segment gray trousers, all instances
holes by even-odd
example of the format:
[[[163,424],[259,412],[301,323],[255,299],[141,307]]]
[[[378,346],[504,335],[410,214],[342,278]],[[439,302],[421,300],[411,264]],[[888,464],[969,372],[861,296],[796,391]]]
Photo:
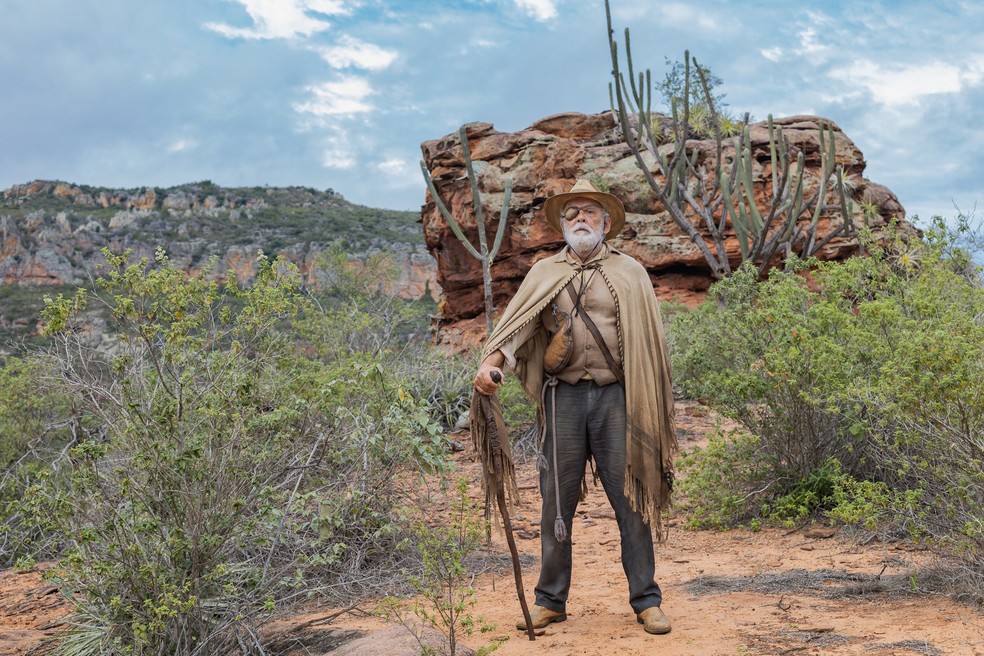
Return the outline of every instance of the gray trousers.
[[[572,577],[572,521],[579,499],[581,482],[589,455],[594,458],[601,482],[616,516],[621,538],[621,561],[628,583],[630,605],[636,613],[661,604],[661,591],[654,579],[655,562],[651,529],[638,512],[630,510],[628,500],[623,493],[626,455],[625,441],[626,419],[624,390],[618,383],[600,387],[588,379],[572,385],[559,381],[556,388],[556,426],[561,515],[568,529],[569,538],[563,542],[556,541],[553,528],[557,512],[554,472],[552,407],[551,390],[546,391],[547,428],[544,453],[549,467],[540,473],[540,489],[543,502],[541,520],[541,572],[535,591],[536,604],[557,612],[565,612]]]

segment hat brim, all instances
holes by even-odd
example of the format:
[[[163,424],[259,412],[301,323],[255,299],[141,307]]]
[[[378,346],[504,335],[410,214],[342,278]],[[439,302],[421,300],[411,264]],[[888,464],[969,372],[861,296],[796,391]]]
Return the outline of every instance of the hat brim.
[[[598,203],[607,211],[611,220],[611,224],[605,236],[605,240],[609,240],[618,235],[624,226],[625,220],[625,211],[622,202],[612,194],[601,192],[574,191],[557,194],[546,199],[544,206],[545,217],[548,223],[557,233],[563,235],[560,215],[563,208],[568,202],[576,198],[586,198]]]

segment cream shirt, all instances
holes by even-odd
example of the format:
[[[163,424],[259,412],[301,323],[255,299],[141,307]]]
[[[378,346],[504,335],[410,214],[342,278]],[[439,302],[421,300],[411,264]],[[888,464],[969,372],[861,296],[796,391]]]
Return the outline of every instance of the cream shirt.
[[[615,361],[621,366],[621,356],[618,343],[616,309],[613,293],[608,287],[601,273],[594,269],[587,268],[572,279],[575,293],[581,292],[581,305],[595,323]],[[556,374],[558,379],[570,384],[586,379],[594,380],[598,385],[607,385],[617,380],[609,367],[600,347],[582,319],[574,314],[573,319],[573,349],[569,365]],[[508,369],[516,366],[515,352],[531,335],[537,326],[531,322],[498,348],[505,358]],[[562,312],[572,313],[574,304],[566,287],[552,300]],[[541,323],[551,336],[558,331],[558,325],[550,305],[540,316]],[[601,261],[612,255],[606,242],[601,251],[585,265]],[[574,269],[580,265],[566,246],[564,261]]]

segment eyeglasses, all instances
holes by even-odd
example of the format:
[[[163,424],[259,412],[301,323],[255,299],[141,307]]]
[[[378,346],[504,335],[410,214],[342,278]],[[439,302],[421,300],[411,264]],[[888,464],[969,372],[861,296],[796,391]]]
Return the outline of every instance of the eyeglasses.
[[[579,214],[584,213],[587,218],[592,219],[598,219],[603,215],[604,211],[601,207],[589,206],[582,207],[572,206],[563,211],[563,217],[566,221],[571,222],[577,218]]]

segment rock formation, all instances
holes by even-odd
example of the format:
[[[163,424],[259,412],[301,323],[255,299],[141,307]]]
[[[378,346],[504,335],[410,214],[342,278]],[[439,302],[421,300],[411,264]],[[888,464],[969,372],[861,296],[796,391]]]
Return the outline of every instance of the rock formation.
[[[304,188],[265,188],[225,189],[209,183],[196,183],[168,189],[95,189],[63,182],[36,181],[11,187],[0,194],[0,285],[85,285],[102,261],[101,249],[106,246],[117,252],[131,247],[137,256],[152,257],[159,246],[165,249],[171,259],[191,272],[200,270],[212,256],[218,260],[214,268],[220,277],[231,271],[239,280],[249,280],[256,272],[258,251],[286,257],[311,281],[319,254],[335,239],[348,238],[350,255],[354,257],[383,249],[394,254],[400,275],[393,288],[404,298],[417,299],[426,294],[437,294],[434,263],[421,244],[414,214],[353,206],[329,189],[325,192]],[[390,234],[381,238],[371,233],[380,226],[369,220],[335,219],[360,213],[367,217],[384,216]],[[353,236],[353,225],[364,233]]]
[[[627,145],[622,141],[611,111],[595,115],[571,113],[550,116],[517,133],[501,133],[487,123],[471,123],[466,128],[486,218],[493,233],[498,220],[506,178],[513,179],[507,231],[493,269],[495,307],[503,309],[532,264],[562,247],[563,239],[549,228],[542,214],[546,197],[568,190],[577,178],[585,177],[622,199],[627,211],[626,226],[612,244],[635,257],[649,270],[657,295],[665,301],[695,304],[713,281],[709,269],[699,251],[655,199]],[[443,290],[437,340],[454,348],[476,344],[484,335],[482,276],[479,262],[469,255],[449,227],[430,196],[421,210],[426,244],[437,263],[437,281]],[[470,189],[457,132],[421,144],[424,160],[447,207],[473,243],[478,243]],[[890,189],[864,179],[864,155],[835,124],[836,161],[843,166],[858,215],[855,222],[877,228],[890,219],[904,219],[905,212]],[[797,116],[778,120],[789,143],[804,151],[808,176],[817,177],[820,165],[819,124],[828,120],[809,116]],[[769,175],[768,133],[763,124],[754,124],[750,132],[756,169],[763,186]],[[856,239],[833,238],[817,256],[825,260],[843,259],[857,251]],[[820,239],[841,222],[839,206],[824,212],[817,232]],[[734,266],[740,261],[739,245],[732,232],[724,244]],[[702,160],[714,153],[713,142],[694,142],[690,146],[700,149]]]

